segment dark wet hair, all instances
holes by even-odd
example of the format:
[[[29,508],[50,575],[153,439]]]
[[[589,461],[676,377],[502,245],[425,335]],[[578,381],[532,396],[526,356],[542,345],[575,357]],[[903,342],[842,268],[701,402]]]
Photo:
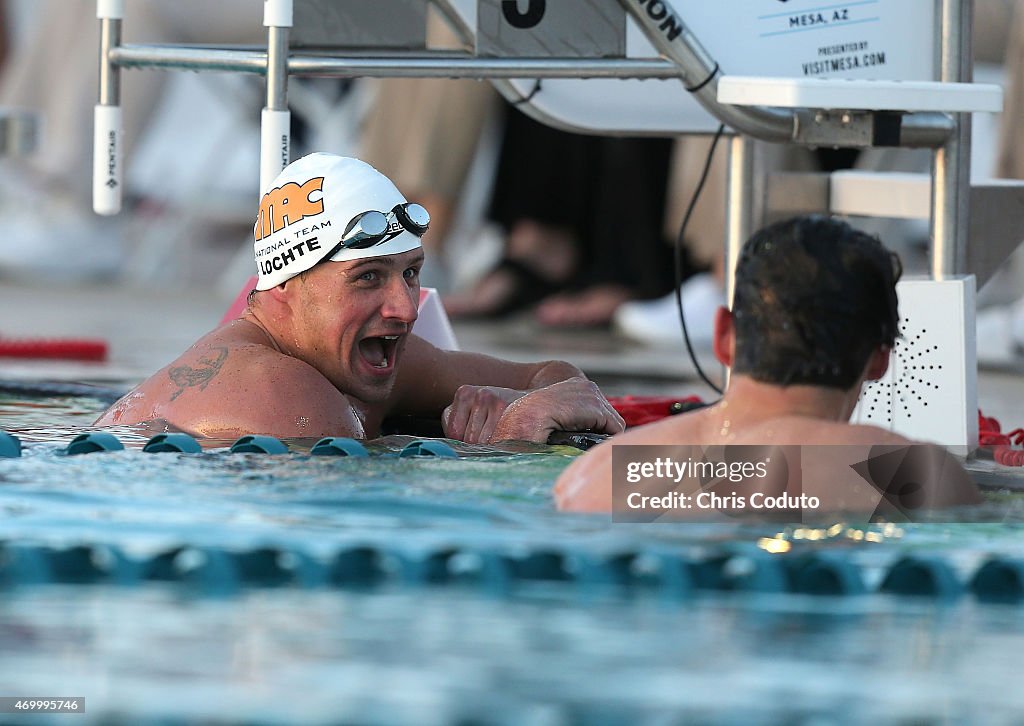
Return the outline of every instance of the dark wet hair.
[[[872,352],[880,345],[892,347],[898,334],[899,317],[895,285],[902,271],[898,256],[886,249],[877,238],[857,230],[841,220],[823,216],[802,216],[768,226],[754,234],[743,248],[737,265],[733,309],[736,343],[733,370],[763,382],[782,385],[805,384],[847,389],[856,384]]]

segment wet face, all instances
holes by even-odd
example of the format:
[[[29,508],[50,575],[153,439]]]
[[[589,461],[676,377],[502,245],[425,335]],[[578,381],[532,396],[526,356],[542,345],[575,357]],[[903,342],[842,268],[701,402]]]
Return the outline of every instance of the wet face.
[[[319,265],[296,282],[293,322],[295,355],[319,370],[343,393],[367,403],[384,401],[390,393],[408,336],[417,317],[420,287],[419,274],[424,258],[422,248],[404,253],[344,262],[330,262]]]

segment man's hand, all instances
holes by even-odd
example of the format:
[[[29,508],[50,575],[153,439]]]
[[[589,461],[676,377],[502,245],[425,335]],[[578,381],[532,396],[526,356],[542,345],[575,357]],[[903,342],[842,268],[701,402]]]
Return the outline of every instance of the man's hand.
[[[623,420],[591,380],[580,377],[574,377],[530,392],[515,399],[507,404],[487,441],[522,440],[545,443],[554,430],[574,431],[590,431],[600,433],[614,434],[623,431],[625,427]]]
[[[527,391],[491,386],[462,385],[456,392],[453,402],[442,413],[442,426],[447,437],[471,443],[485,443],[489,442],[500,419],[508,406],[514,401],[526,395]]]

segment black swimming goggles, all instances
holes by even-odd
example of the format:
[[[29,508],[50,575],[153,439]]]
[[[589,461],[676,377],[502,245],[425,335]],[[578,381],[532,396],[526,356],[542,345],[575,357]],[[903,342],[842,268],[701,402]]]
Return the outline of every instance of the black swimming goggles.
[[[328,260],[343,249],[364,249],[385,243],[407,230],[417,236],[421,236],[427,231],[430,221],[429,212],[419,204],[406,202],[395,206],[389,213],[373,210],[360,213],[349,222],[340,241],[323,259]]]

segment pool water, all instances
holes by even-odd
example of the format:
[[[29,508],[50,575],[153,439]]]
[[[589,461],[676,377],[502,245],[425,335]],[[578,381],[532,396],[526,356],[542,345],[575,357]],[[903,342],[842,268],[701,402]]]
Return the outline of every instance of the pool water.
[[[231,455],[223,447],[195,455],[141,453],[144,434],[121,430],[127,451],[68,457],[61,450],[105,405],[94,397],[0,397],[0,422],[26,445],[23,458],[0,461],[0,696],[86,696],[86,714],[74,723],[585,723],[790,723],[1007,721],[1024,711],[1024,692],[1013,687],[1024,642],[1024,604],[989,602],[970,593],[969,578],[994,554],[1012,562],[1024,557],[1021,502],[1011,495],[993,496],[980,520],[999,512],[1005,521],[887,525],[846,522],[818,528],[731,524],[612,524],[605,517],[559,515],[552,508],[549,488],[575,452],[562,447],[460,448],[461,459],[402,459],[392,456],[409,437],[371,441],[372,458]],[[790,564],[810,555],[835,557],[854,564],[870,595],[825,596],[796,593],[784,583]],[[908,556],[939,560],[962,585],[937,596],[909,597],[875,592],[896,563]],[[32,723],[65,722],[70,716],[39,716]],[[1,713],[0,723],[24,721]]]

